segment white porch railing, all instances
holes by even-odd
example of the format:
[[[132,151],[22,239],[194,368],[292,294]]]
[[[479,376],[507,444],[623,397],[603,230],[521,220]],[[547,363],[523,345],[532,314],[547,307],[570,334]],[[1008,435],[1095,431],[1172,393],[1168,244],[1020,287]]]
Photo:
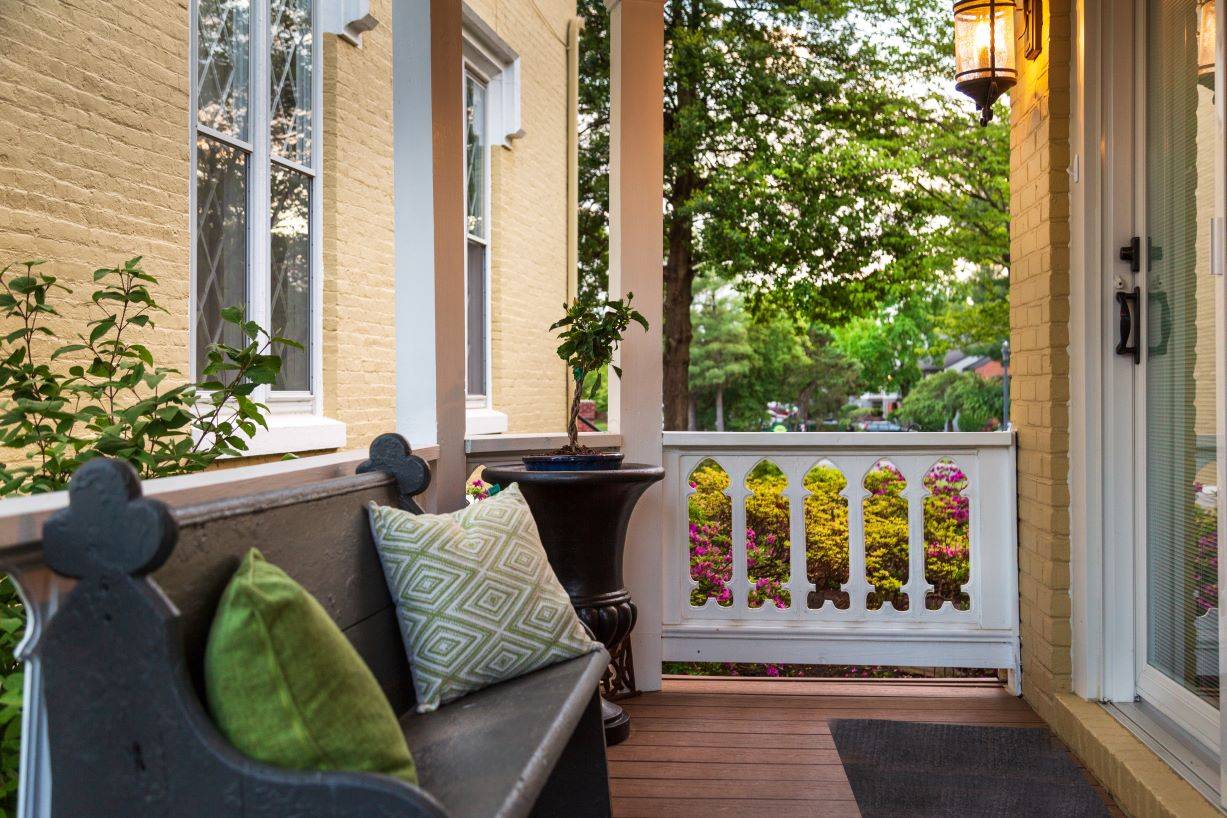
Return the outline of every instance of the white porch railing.
[[[1018,688],[1018,577],[1013,434],[990,433],[664,433],[664,462],[666,467],[663,648],[666,661],[764,662],[990,668],[1009,670],[1011,687]],[[788,521],[787,572],[773,598],[750,594],[757,576],[747,561],[747,475],[766,460],[784,474]],[[723,577],[724,599],[704,594],[691,570],[690,503],[697,490],[690,480],[697,468],[715,463],[727,474],[728,519],[722,522],[732,561]],[[805,478],[818,465],[839,470],[844,481],[834,513],[846,513],[847,542],[824,543],[825,550],[846,548],[846,575],[817,591],[807,560],[806,500],[815,496]],[[935,492],[933,467],[953,463],[965,476],[954,488],[944,483],[946,505],[931,504],[929,514],[956,507],[967,514],[956,523],[968,563],[952,594],[949,579],[941,589],[926,575],[925,500]],[[895,529],[896,590],[883,594],[866,573],[866,498],[874,496],[865,478],[885,463],[893,465]],[[883,549],[878,528],[870,554],[879,570]],[[940,559],[941,551],[928,554],[928,560]],[[871,521],[871,528],[882,525],[880,516]],[[710,480],[699,490],[712,492]],[[900,476],[906,487],[897,491]]]

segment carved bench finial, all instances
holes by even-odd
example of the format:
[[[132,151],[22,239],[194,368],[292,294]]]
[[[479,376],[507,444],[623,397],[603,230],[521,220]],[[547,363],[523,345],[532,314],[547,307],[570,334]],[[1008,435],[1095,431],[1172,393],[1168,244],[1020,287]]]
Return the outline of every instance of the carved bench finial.
[[[370,445],[369,458],[357,467],[357,473],[382,472],[390,474],[396,478],[401,507],[420,514],[422,510],[412,498],[426,490],[431,483],[431,472],[426,462],[414,454],[408,441],[399,433],[385,433],[374,439]]]
[[[77,578],[115,572],[139,576],[149,574],[161,566],[173,550],[177,535],[177,525],[168,508],[160,501],[142,497],[140,480],[132,466],[123,461],[100,457],[88,461],[72,476],[69,487],[69,508],[56,512],[45,522],[43,543],[46,562],[56,573]]]

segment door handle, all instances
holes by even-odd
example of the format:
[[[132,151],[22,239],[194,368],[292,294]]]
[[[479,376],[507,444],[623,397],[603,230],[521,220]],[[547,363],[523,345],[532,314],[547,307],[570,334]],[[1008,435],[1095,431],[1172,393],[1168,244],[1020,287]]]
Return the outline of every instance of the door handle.
[[[1115,346],[1115,353],[1119,355],[1131,355],[1135,364],[1140,363],[1140,335],[1141,327],[1138,312],[1139,308],[1140,288],[1136,287],[1131,291],[1116,291],[1115,297],[1119,310],[1119,339]]]

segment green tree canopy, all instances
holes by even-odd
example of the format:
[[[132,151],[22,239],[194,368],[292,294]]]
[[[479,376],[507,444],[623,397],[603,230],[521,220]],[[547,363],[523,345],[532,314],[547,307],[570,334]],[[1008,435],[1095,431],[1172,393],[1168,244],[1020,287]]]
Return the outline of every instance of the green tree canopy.
[[[947,431],[956,429],[964,431],[980,431],[1002,417],[1003,401],[1001,378],[983,378],[973,372],[942,371],[921,380],[903,400],[894,417],[905,425],[915,426],[922,431]]]
[[[940,90],[949,85],[951,32],[948,9],[934,0],[779,1],[671,0],[666,4],[665,175],[662,192],[665,211],[665,403],[667,428],[682,428],[688,403],[692,326],[690,308],[696,276],[702,273],[731,283],[745,294],[749,310],[757,316],[776,308],[803,323],[839,324],[894,302],[958,260],[1001,264],[1008,244],[1005,126],[973,127],[966,106]],[[582,287],[596,291],[606,288],[608,185],[608,25],[604,2],[584,0],[585,27],[581,59],[581,114],[580,247]]]
[[[738,293],[721,291],[718,285],[708,281],[700,289],[692,308],[694,314],[692,319],[696,341],[690,363],[689,374],[693,400],[695,392],[711,393],[715,400],[715,427],[717,431],[724,431],[724,416],[723,407],[725,391],[751,373],[754,361],[754,351],[749,342],[745,318]]]

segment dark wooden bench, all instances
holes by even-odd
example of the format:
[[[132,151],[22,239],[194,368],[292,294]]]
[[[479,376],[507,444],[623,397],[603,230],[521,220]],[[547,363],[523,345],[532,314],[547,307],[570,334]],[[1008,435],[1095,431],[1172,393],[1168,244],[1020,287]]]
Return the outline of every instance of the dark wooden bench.
[[[369,500],[418,510],[412,499],[429,484],[429,468],[398,435],[383,435],[356,474],[305,486],[173,508],[144,497],[132,468],[114,461],[92,460],[72,479],[69,507],[49,518],[43,531],[44,559],[55,572],[80,580],[50,622],[40,644],[51,759],[54,816],[200,816],[267,816],[271,818],[431,816],[607,816],[611,811],[597,686],[609,657],[597,652],[477,692],[424,716],[413,712],[414,693],[395,614],[369,528],[365,505]],[[272,768],[241,756],[218,734],[202,704],[202,657],[213,610],[239,559],[253,546],[299,581],[328,610],[374,673],[401,721],[418,767],[421,788],[375,774],[302,772]]]

